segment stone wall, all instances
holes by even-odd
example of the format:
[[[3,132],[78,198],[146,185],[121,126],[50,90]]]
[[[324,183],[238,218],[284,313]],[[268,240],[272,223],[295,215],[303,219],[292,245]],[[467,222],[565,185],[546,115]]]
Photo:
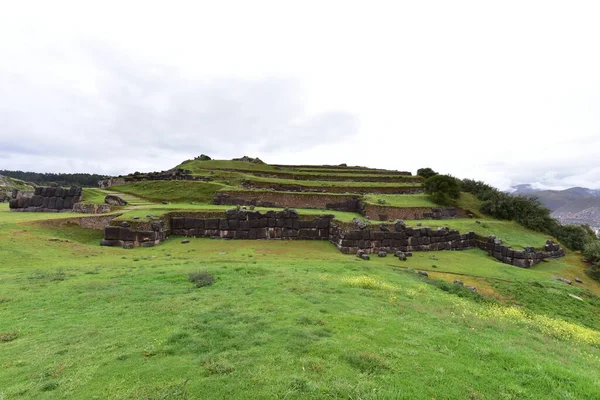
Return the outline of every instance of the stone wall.
[[[530,267],[546,259],[565,256],[564,250],[551,241],[547,241],[545,247],[538,251],[530,247],[523,250],[513,250],[494,237],[484,239],[472,232],[462,233],[448,228],[408,227],[401,220],[392,225],[382,224],[376,227],[365,225],[361,227],[352,224],[333,222],[333,215],[309,216],[300,217],[295,210],[261,212],[231,209],[224,214],[216,215],[212,213],[203,216],[198,214],[177,212],[165,215],[163,219],[150,222],[113,222],[111,226],[105,226],[102,246],[141,247],[153,246],[167,239],[169,235],[229,239],[300,240],[330,240],[343,254],[356,254],[360,249],[366,253],[395,252],[411,252],[445,250],[458,250],[481,248],[501,262],[524,268]]]
[[[367,253],[376,253],[380,251],[393,252],[400,251],[405,252],[443,250],[461,250],[475,247],[475,234],[471,232],[462,234],[455,230],[441,228],[433,229],[426,227],[412,228],[399,223],[391,226],[383,224],[376,229],[349,229],[338,226],[333,227],[331,241],[343,254],[353,254],[362,249]]]
[[[107,204],[103,204],[81,203],[76,203],[73,207],[73,212],[79,213],[92,214],[101,214],[111,212],[112,210],[111,206]]]
[[[260,177],[275,178],[297,180],[322,181],[336,181],[359,182],[378,182],[401,183],[405,183],[422,184],[424,180],[421,176],[389,176],[384,175],[372,176],[358,176],[347,174],[334,175],[326,174],[308,174],[305,172],[293,173],[295,172],[271,171],[250,171],[245,169],[227,168],[219,168],[218,170],[224,171],[239,172],[249,174]],[[369,172],[357,172],[358,174],[369,175]]]
[[[40,212],[62,212],[71,211],[76,203],[80,202],[82,198],[82,189],[79,187],[72,187],[68,189],[60,187],[36,187],[34,193],[24,193],[14,189],[9,205],[11,211]]]
[[[269,189],[277,191],[302,192],[331,193],[359,193],[363,194],[367,193],[386,194],[416,194],[423,193],[422,187],[408,186],[353,186],[351,183],[346,186],[321,186],[299,185],[246,180],[242,182],[242,187],[249,189]]]
[[[514,250],[508,246],[502,245],[501,241],[492,236],[485,241],[481,240],[475,241],[478,247],[488,252],[489,255],[504,263],[524,268],[530,267],[541,262],[547,258],[558,258],[565,255],[564,250],[559,246],[550,240],[547,241],[543,249],[537,252],[533,247],[528,247],[523,250]]]
[[[468,212],[457,208],[442,208],[420,207],[395,207],[371,204],[368,203],[364,205],[364,215],[368,218],[374,220],[379,220],[384,221],[401,219],[401,220],[424,219],[440,219],[463,218],[468,217]]]
[[[172,169],[172,170],[143,173],[138,172],[133,174],[105,179],[98,182],[98,186],[102,188],[107,188],[113,186],[125,184],[131,182],[147,181],[166,180],[187,180],[210,181],[214,178],[206,177],[193,176],[189,170],[181,169]]]
[[[285,211],[269,211],[263,214],[257,211],[235,210],[228,210],[223,217],[215,217],[205,218],[192,214],[188,216],[166,216],[166,221],[156,221],[148,223],[135,223],[133,227],[128,221],[116,226],[105,226],[104,231],[104,239],[100,245],[127,247],[141,246],[146,247],[155,245],[166,239],[170,234],[189,237],[200,237],[230,239],[278,239],[301,240],[329,240],[332,215],[325,215],[307,219],[299,217],[297,212],[293,210]]]
[[[117,226],[106,226],[104,229],[104,238],[101,242],[101,246],[116,246],[128,248],[132,248],[137,246],[146,247],[151,247],[167,239],[168,235],[168,231],[164,221],[153,221],[155,222],[139,224],[132,228],[128,222],[122,222]]]
[[[196,237],[207,237],[231,239],[274,239],[329,240],[330,227],[333,216],[329,215],[317,217],[310,219],[300,219],[296,211],[269,211],[265,213],[241,210],[228,210],[225,218],[216,218],[208,219],[175,217],[171,218],[171,233],[174,235]]]
[[[359,196],[353,195],[331,195],[323,194],[283,192],[230,190],[228,191],[218,191],[215,196],[214,200],[214,204],[223,205],[251,205],[267,207],[277,207],[325,209],[341,211],[359,212],[362,208]]]
[[[377,229],[362,229],[333,225],[331,229],[331,241],[343,254],[354,254],[361,250],[367,253],[377,253],[381,251],[392,252],[412,252],[442,250],[461,250],[475,248],[481,248],[499,261],[518,267],[527,268],[537,264],[548,258],[558,258],[565,255],[564,250],[549,239],[543,249],[539,250],[529,247],[524,250],[514,250],[508,246],[502,245],[501,241],[492,236],[486,239],[478,236],[472,232],[461,234],[455,230],[443,228],[433,229],[426,227],[406,227],[403,222],[398,222],[394,225],[381,224]]]
[[[290,165],[272,164],[273,167],[281,169],[295,169],[299,171],[307,170],[307,172],[324,172],[328,173],[332,170],[336,170],[336,173],[346,173],[359,173],[370,174],[393,175],[401,175],[412,176],[412,173],[408,171],[401,171],[383,170],[371,169],[366,167],[338,165],[324,165],[320,166],[310,165]]]

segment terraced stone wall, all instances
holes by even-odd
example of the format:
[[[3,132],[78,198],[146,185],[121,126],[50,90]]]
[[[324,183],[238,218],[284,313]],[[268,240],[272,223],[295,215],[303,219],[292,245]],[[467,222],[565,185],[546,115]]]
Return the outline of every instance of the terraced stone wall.
[[[392,252],[412,252],[442,250],[461,250],[473,248],[481,248],[501,262],[523,268],[527,268],[537,264],[548,258],[558,258],[564,256],[565,252],[561,247],[549,240],[542,250],[537,250],[530,247],[523,250],[514,250],[510,247],[503,245],[500,241],[493,237],[485,239],[472,232],[461,234],[455,230],[442,228],[434,229],[427,227],[419,227],[415,228],[407,227],[401,222],[391,226],[383,224],[377,229],[350,229],[334,225],[331,229],[331,241],[343,254],[354,254],[361,250],[367,253],[377,253],[381,251]]]
[[[420,207],[392,207],[388,206],[371,204],[368,203],[364,205],[364,215],[368,218],[374,220],[379,220],[384,221],[402,219],[402,220],[425,219],[433,219],[437,220],[442,219],[461,218],[465,218],[469,215],[466,211],[456,208],[442,208]]]
[[[171,233],[175,235],[193,237],[206,237],[230,239],[270,239],[329,240],[330,228],[332,215],[322,216],[311,219],[300,219],[297,213],[293,210],[276,212],[271,210],[263,214],[259,212],[229,210],[224,218],[213,218],[209,219],[176,217],[171,218]]]
[[[252,171],[244,169],[232,168],[217,168],[221,171],[239,172],[256,176],[261,177],[285,179],[298,180],[321,181],[336,181],[359,182],[378,182],[401,183],[407,183],[420,184],[425,180],[419,176],[407,176],[403,175],[393,176],[388,175],[366,176],[355,176],[351,174],[306,174],[306,172],[298,173],[274,171]],[[371,175],[368,171],[355,173],[363,175]]]
[[[277,191],[302,192],[331,193],[359,193],[396,194],[416,194],[423,193],[422,187],[406,186],[352,186],[352,183],[345,186],[312,186],[287,184],[247,180],[242,182],[242,186],[247,189],[269,189]]]
[[[156,221],[149,223],[138,223],[132,224],[124,222],[116,226],[106,226],[104,230],[104,239],[100,244],[106,246],[132,247],[137,246],[148,247],[153,246],[163,241],[170,235],[230,239],[277,239],[300,240],[329,240],[332,215],[325,215],[312,218],[300,218],[295,210],[274,212],[270,211],[264,213],[242,210],[228,210],[223,218],[205,218],[197,216],[167,216],[165,221]]]
[[[475,234],[471,232],[462,235],[457,230],[443,229],[431,229],[427,227],[413,228],[400,225],[396,228],[384,224],[378,229],[346,229],[339,227],[333,227],[331,241],[343,254],[353,254],[362,249],[367,253],[378,253],[379,251],[394,252],[446,250],[460,250],[476,247]]]
[[[218,191],[214,199],[214,204],[221,205],[251,205],[267,207],[277,207],[325,209],[339,211],[358,212],[362,212],[362,204],[358,196],[354,195],[335,195],[304,193],[295,193],[260,191],[238,191],[233,190],[229,191]]]
[[[17,190],[13,190],[12,197],[9,203],[10,211],[31,212],[63,212],[72,211],[74,205],[82,200],[82,188],[73,186],[69,189],[58,187],[36,187],[34,193],[24,193]]]
[[[527,268],[537,264],[548,258],[558,258],[565,255],[564,249],[550,240],[547,241],[543,249],[538,251],[532,248],[528,248],[524,250],[514,250],[507,246],[503,245],[493,238],[490,238],[486,241],[475,241],[478,247],[488,252],[489,255],[504,263],[524,268]]]

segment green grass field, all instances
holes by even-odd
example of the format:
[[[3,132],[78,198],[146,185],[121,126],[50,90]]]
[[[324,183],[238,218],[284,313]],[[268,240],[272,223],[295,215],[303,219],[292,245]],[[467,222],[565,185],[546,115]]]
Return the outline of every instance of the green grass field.
[[[4,203],[0,207],[0,399],[323,399],[600,399],[600,344],[599,285],[586,277],[576,254],[525,270],[496,262],[481,251],[415,253],[406,263],[389,256],[365,262],[340,253],[328,242],[192,240],[186,245],[175,237],[154,248],[125,249],[100,247],[101,232],[57,221],[72,214],[9,213]],[[188,279],[188,273],[206,270],[216,278],[212,286],[196,287]],[[460,279],[479,288],[480,295],[442,282]],[[581,277],[585,283],[571,286],[555,281],[552,276]],[[515,226],[487,223],[487,229],[504,230],[506,237]],[[428,270],[431,280],[410,272],[408,268]],[[529,237],[520,231],[511,236],[515,241]],[[467,229],[474,220],[453,222]],[[162,207],[168,209],[184,206],[175,204]]]
[[[440,207],[431,200],[429,195],[423,194],[414,194],[410,195],[400,194],[369,194],[365,196],[365,201],[372,204],[379,205],[378,201],[380,200],[384,201],[386,206],[399,207]]]
[[[141,182],[134,182],[123,185],[113,186],[110,190],[129,194],[153,201],[158,202],[163,201],[186,202],[193,201],[211,203],[217,190],[222,189],[224,186],[220,184],[195,181],[143,181]]]

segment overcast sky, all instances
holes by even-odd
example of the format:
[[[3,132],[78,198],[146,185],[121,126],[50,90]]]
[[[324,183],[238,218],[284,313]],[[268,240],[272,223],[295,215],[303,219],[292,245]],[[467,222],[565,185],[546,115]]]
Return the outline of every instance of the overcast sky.
[[[575,186],[600,187],[600,2],[596,1],[320,1],[139,1],[72,2],[56,1],[3,2],[0,17],[0,168],[53,172],[90,172],[110,174],[167,169],[204,152],[214,158],[257,156],[269,163],[336,164],[342,163],[414,171],[425,166],[463,178],[481,179],[503,189],[522,182],[556,188]]]

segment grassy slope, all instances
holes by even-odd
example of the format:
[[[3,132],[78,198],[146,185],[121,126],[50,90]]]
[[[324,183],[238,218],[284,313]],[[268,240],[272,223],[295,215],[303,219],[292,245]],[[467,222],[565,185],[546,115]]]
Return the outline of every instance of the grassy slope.
[[[125,193],[133,195],[153,201],[163,201],[163,200],[180,202],[185,201],[193,201],[211,203],[217,190],[224,188],[224,185],[213,183],[190,181],[143,181],[141,182],[135,182],[111,187],[111,190]]]
[[[196,239],[186,246],[173,239],[158,247],[129,250],[97,247],[99,232],[67,227],[57,230],[17,222],[55,216],[10,214],[0,206],[0,257],[0,308],[1,332],[16,332],[16,339],[0,343],[0,394],[7,398],[163,398],[167,399],[200,398],[330,398],[399,399],[464,398],[487,399],[510,398],[599,398],[600,383],[594,366],[600,361],[597,306],[598,299],[587,292],[584,304],[567,296],[567,292],[582,295],[582,290],[552,281],[549,270],[522,270],[494,262],[477,251],[417,254],[404,264],[390,257],[364,262],[340,254],[325,242],[220,241]],[[419,267],[434,255],[440,268],[458,268],[467,272],[471,264],[477,272],[515,281],[489,280],[511,301],[506,305],[476,301],[443,291],[393,266]],[[213,286],[196,289],[187,279],[187,273],[206,268],[218,278]],[[526,296],[520,297],[519,282],[527,284]],[[560,302],[560,307],[541,308],[548,301]],[[534,278],[543,287],[527,285]]]
[[[322,181],[300,180],[273,178],[260,177],[244,174],[242,178],[253,181],[285,184],[301,186],[326,187],[333,186],[338,187],[342,186],[363,187],[367,188],[370,187],[421,187],[422,185],[418,183],[410,183],[376,182],[359,182],[337,181]]]
[[[378,200],[383,200],[386,202],[385,206],[400,207],[440,207],[430,199],[430,196],[424,194],[406,195],[390,194],[392,195],[384,194],[370,194],[365,196],[365,201],[372,204],[379,205]]]
[[[235,170],[241,172],[246,171],[250,174],[255,173],[292,173],[299,176],[338,176],[344,180],[350,179],[354,176],[359,177],[382,177],[381,175],[373,174],[369,174],[369,170],[361,171],[349,171],[343,174],[337,174],[338,171],[326,172],[312,172],[291,170],[286,168],[276,169],[274,166],[266,164],[258,164],[247,162],[223,160],[214,160],[206,161],[193,160],[184,162],[176,167],[189,170],[198,175],[205,176],[209,170]],[[398,175],[397,178],[406,178],[408,176]]]

